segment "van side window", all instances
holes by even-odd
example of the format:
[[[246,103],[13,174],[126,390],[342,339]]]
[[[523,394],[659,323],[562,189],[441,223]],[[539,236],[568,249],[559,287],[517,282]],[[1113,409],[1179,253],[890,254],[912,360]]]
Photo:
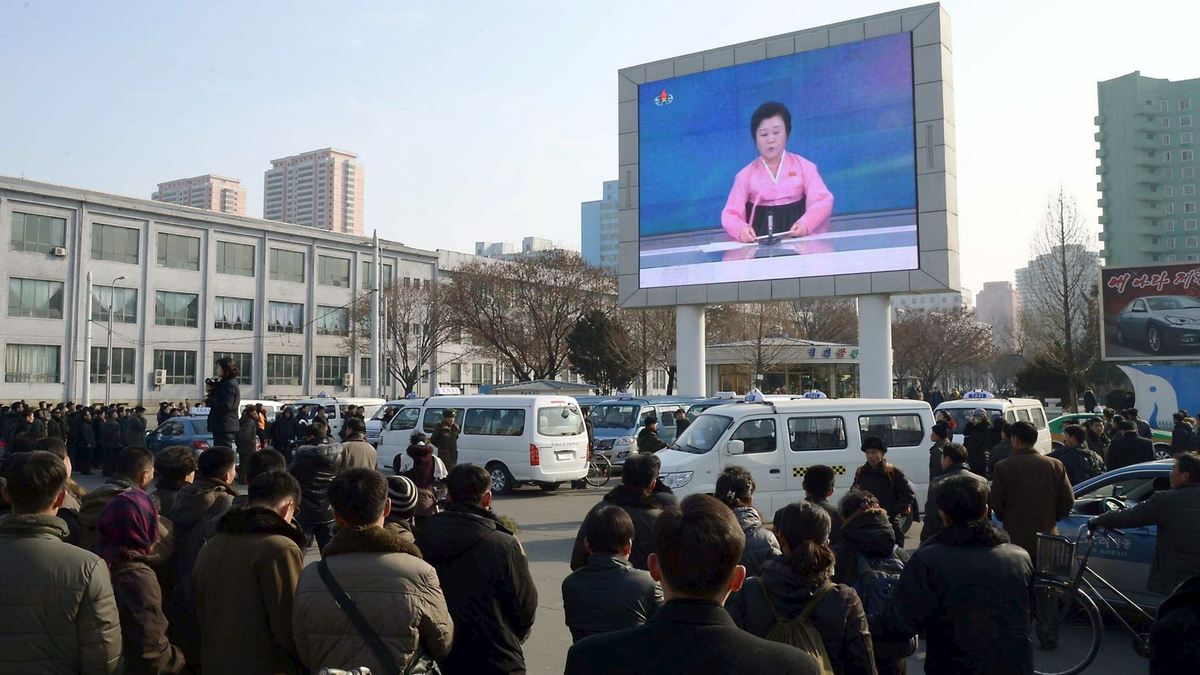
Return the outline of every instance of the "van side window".
[[[1006,420],[1009,424],[1013,424],[1017,421],[1013,410],[1009,409],[1005,414]]]
[[[925,441],[926,435],[920,417],[914,414],[910,415],[885,415],[865,415],[859,417],[860,434],[864,438],[868,436],[880,436],[889,447],[921,445]]]
[[[519,436],[523,435],[525,422],[525,409],[467,409],[463,429],[463,435]]]
[[[744,454],[773,452],[777,449],[775,420],[771,419],[756,419],[743,422],[732,436],[730,440],[740,440],[744,442]]]
[[[1017,409],[1016,412],[1019,422],[1030,422],[1030,416],[1028,411],[1024,409]]]
[[[1041,431],[1047,428],[1047,422],[1043,410],[1039,408],[1035,408],[1031,410],[1034,426]]]
[[[329,404],[324,406],[327,417],[336,417],[337,413],[337,406],[333,404]]]
[[[432,434],[436,428],[443,420],[443,412],[444,408],[428,408],[425,414],[423,424],[423,431],[427,434]],[[457,415],[456,420],[461,424],[463,417],[464,409],[456,409]]]
[[[674,427],[676,424],[675,417],[675,413],[679,408],[679,406],[672,405],[668,406],[658,406],[658,419],[661,427]]]
[[[394,414],[389,427],[390,430],[409,430],[415,428],[420,414],[420,408],[414,407],[400,409]]]
[[[801,451],[844,449],[848,447],[848,443],[843,419],[839,417],[826,417],[822,418],[789,418],[788,423],[791,451]]]

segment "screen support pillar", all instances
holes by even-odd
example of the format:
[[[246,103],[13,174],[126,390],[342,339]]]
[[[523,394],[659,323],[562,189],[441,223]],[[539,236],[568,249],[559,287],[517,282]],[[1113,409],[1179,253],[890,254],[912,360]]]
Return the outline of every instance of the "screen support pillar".
[[[893,398],[893,363],[890,296],[886,294],[858,296],[859,344],[860,351],[859,364],[860,391],[863,398]]]
[[[676,309],[676,354],[678,394],[686,396],[706,396],[705,309],[704,305],[678,305]]]

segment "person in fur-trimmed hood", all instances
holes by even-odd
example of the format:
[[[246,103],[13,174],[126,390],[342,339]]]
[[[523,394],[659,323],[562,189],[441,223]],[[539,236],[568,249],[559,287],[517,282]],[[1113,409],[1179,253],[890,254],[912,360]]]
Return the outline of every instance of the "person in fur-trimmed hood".
[[[342,472],[330,485],[328,495],[340,528],[323,552],[328,570],[387,647],[396,666],[405,669],[419,647],[424,647],[431,659],[443,659],[449,654],[454,629],[435,569],[424,560],[408,534],[395,525],[383,526],[391,510],[387,480],[373,469],[353,468]],[[382,663],[340,607],[322,577],[318,565],[309,565],[300,576],[293,616],[293,630],[301,661],[313,673],[325,668],[369,667],[372,672],[395,672],[393,665]]]

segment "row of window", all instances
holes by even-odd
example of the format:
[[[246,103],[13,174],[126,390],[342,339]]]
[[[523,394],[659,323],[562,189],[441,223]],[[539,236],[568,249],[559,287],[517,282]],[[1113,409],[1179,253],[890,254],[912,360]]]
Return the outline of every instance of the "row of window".
[[[1197,209],[1196,202],[1184,202],[1182,212],[1185,213],[1196,213]],[[1175,212],[1175,204],[1171,203],[1164,203],[1164,213],[1167,215],[1173,215]]]
[[[6,346],[5,373],[4,382],[9,383],[61,383],[61,347],[49,345],[10,344]],[[198,382],[197,363],[197,352],[190,350],[156,350],[152,353],[154,370],[165,370],[167,385],[193,385]],[[267,354],[267,385],[286,386],[302,386],[304,376],[302,355]],[[349,356],[315,356],[315,386],[340,386],[349,368]],[[112,351],[111,382],[115,384],[135,384],[136,352],[134,348],[114,347]],[[240,352],[216,352],[213,356],[214,370],[217,360],[227,357],[232,358],[239,368],[238,384],[250,385],[253,381],[253,354]],[[107,347],[92,347],[89,378],[92,383],[105,383],[110,373]],[[365,358],[361,361],[365,384],[369,384],[370,359]]]
[[[1191,99],[1179,99],[1177,110],[1183,111],[1191,109]],[[1166,100],[1159,100],[1159,108],[1161,112],[1165,112],[1169,111],[1169,102]],[[1146,105],[1153,105],[1153,100],[1146,100]]]
[[[1194,196],[1196,193],[1196,188],[1195,184],[1186,184],[1182,186],[1182,196]],[[1174,197],[1174,187],[1169,185],[1163,187],[1165,197]]]
[[[1196,236],[1184,237],[1184,248],[1196,248],[1200,246],[1200,242]],[[1164,243],[1167,248],[1176,248],[1177,237],[1166,237]]]
[[[1191,127],[1192,125],[1192,116],[1189,115],[1185,116],[1180,116],[1178,119],[1178,126],[1182,128]],[[1160,120],[1160,128],[1170,128],[1170,123],[1171,119],[1168,117],[1162,117]]]
[[[13,212],[11,250],[47,254],[55,248],[65,246],[66,219],[43,215]],[[139,229],[96,223],[92,225],[91,259],[132,264],[139,264]],[[165,232],[158,232],[157,237],[157,267],[196,271],[200,270],[200,238]],[[255,273],[255,245],[217,241],[217,273],[253,277]],[[270,279],[303,283],[305,279],[305,252],[271,248],[270,253]],[[339,287],[350,287],[350,260],[332,256],[318,255],[318,284]],[[366,260],[362,265],[362,289],[371,289],[373,263]],[[381,282],[388,283],[392,280],[393,268],[391,264],[381,263]]]
[[[1183,260],[1191,262],[1200,261],[1200,254],[1187,254]],[[1177,260],[1176,255],[1167,255],[1165,258],[1165,262],[1176,262]],[[1157,261],[1157,256],[1155,256],[1155,257]]]
[[[1187,145],[1193,143],[1193,132],[1186,132],[1181,134],[1178,141],[1180,145]],[[1171,134],[1161,134],[1161,145],[1168,146],[1172,144],[1172,138]]]
[[[1183,167],[1181,170],[1181,177],[1184,179],[1190,179],[1195,177],[1195,167]],[[1172,180],[1174,177],[1173,168],[1163,168],[1163,178],[1167,180]],[[1152,169],[1150,173],[1155,173]]]
[[[1181,162],[1190,162],[1194,161],[1194,150],[1183,150],[1179,152]],[[1166,164],[1172,162],[1173,157],[1171,151],[1163,151],[1163,160]],[[1155,155],[1155,151],[1151,151],[1149,156],[1154,157]]]
[[[1183,229],[1186,231],[1193,231],[1197,230],[1197,219],[1185,219],[1183,222]],[[1165,227],[1165,231],[1170,232],[1174,232],[1176,229],[1176,220],[1164,220]]]

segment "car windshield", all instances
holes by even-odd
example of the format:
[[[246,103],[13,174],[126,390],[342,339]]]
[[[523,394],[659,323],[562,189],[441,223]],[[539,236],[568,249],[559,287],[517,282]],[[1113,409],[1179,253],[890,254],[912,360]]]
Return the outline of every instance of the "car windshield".
[[[544,436],[570,436],[584,433],[584,427],[582,415],[576,408],[569,406],[553,406],[538,409],[537,433]]]
[[[694,454],[703,454],[709,452],[732,423],[732,417],[712,414],[698,416],[670,448]]]
[[[1151,310],[1159,311],[1165,310],[1195,309],[1200,308],[1200,301],[1190,297],[1182,296],[1165,296],[1161,297],[1150,297],[1145,299]]]
[[[207,419],[192,419],[191,422],[193,428],[196,435],[205,435],[209,433]]]
[[[390,420],[392,416],[399,408],[398,406],[381,406],[370,419],[373,420],[385,421]]]
[[[723,404],[723,403],[714,402],[710,403],[700,403],[694,404],[686,411],[686,418],[689,420],[694,420],[704,411]]]
[[[939,409],[938,413],[944,412],[950,415],[955,424],[954,433],[958,434],[962,434],[970,419],[971,413],[975,408],[947,408]],[[989,419],[993,419],[998,415],[1002,415],[1003,411],[995,409],[984,408],[988,415]]]
[[[641,406],[634,404],[601,404],[592,409],[590,416],[595,428],[608,428],[631,429],[636,426],[637,416]]]

